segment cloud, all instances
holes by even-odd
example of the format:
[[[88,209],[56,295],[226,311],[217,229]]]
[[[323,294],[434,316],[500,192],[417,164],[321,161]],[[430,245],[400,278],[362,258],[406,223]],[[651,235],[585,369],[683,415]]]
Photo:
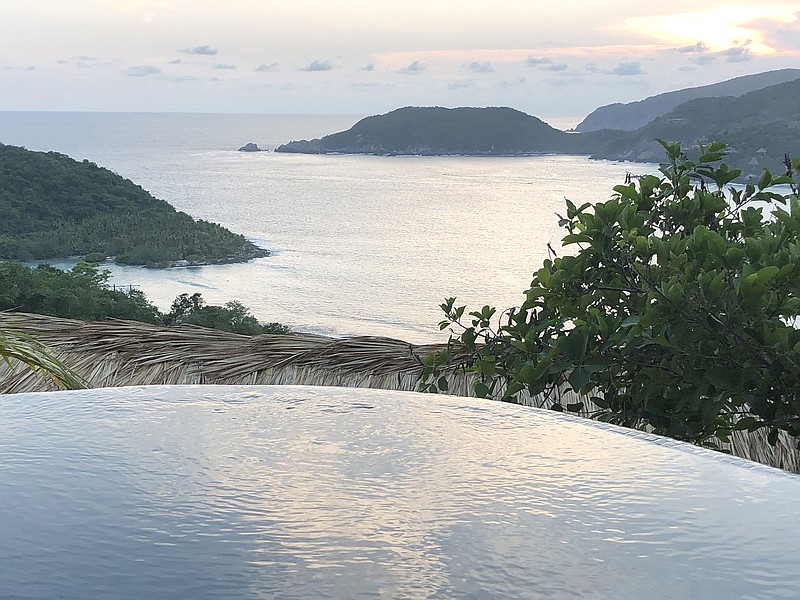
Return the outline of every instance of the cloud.
[[[745,62],[751,59],[752,55],[750,49],[746,46],[750,45],[746,41],[745,45],[738,46],[734,46],[719,52],[718,55],[725,57],[725,61],[730,63]]]
[[[205,78],[193,76],[183,75],[177,76],[170,76],[166,77],[166,81],[173,83],[181,83],[190,82],[205,81]]]
[[[449,90],[458,90],[470,88],[475,87],[475,82],[472,80],[456,80],[447,82],[446,87]]]
[[[691,62],[697,65],[705,65],[717,62],[717,58],[716,54],[703,54],[692,58]]]
[[[680,53],[696,53],[700,54],[705,53],[710,51],[710,49],[704,42],[700,41],[695,44],[674,48]]]
[[[589,73],[595,73],[600,72],[601,69],[593,62],[590,62],[585,65],[585,70]]]
[[[560,89],[564,89],[572,86],[585,84],[582,78],[582,75],[567,74],[563,74],[564,76],[557,78],[545,78],[544,82],[554,88]]]
[[[800,11],[793,13],[791,20],[789,18],[779,21],[764,19],[756,20],[748,24],[748,28],[756,32],[759,36],[765,40],[767,45],[779,51],[787,51],[794,54],[800,47]]]
[[[469,70],[476,73],[490,73],[495,72],[493,65],[489,62],[473,61],[464,66]]]
[[[496,83],[494,87],[501,88],[512,88],[520,86],[526,84],[526,79],[525,77],[514,80],[503,80]]]
[[[279,66],[277,62],[274,62],[270,64],[263,63],[259,65],[255,69],[255,71],[260,72],[273,72],[279,70]]]
[[[536,57],[532,55],[529,55],[524,63],[529,67],[534,67],[540,70],[554,72],[565,71],[569,66],[565,63],[554,63],[552,59],[545,57]]]
[[[361,70],[370,72],[374,71],[375,67],[373,63],[369,63],[362,67]]]
[[[398,72],[411,74],[420,73],[427,69],[426,65],[419,61],[420,60],[415,60],[405,67],[400,69]]]
[[[388,83],[370,82],[357,82],[349,84],[349,89],[361,90],[384,89],[394,89],[393,85]]]
[[[322,61],[314,60],[309,65],[305,67],[300,69],[301,71],[314,72],[322,72],[332,70],[333,66],[329,60]]]
[[[202,46],[198,46],[191,48],[187,48],[179,50],[179,52],[187,54],[200,55],[205,55],[209,56],[218,54],[218,50],[208,45],[204,45]]]
[[[183,60],[179,58],[176,59],[168,62],[170,63],[168,64],[174,64],[176,65],[183,64]]]
[[[152,75],[156,75],[161,73],[161,69],[151,65],[140,65],[128,67],[124,71],[125,75],[133,77],[144,77]]]
[[[531,55],[526,58],[526,65],[532,67],[550,64],[553,61],[549,58],[543,57],[535,57]]]
[[[630,62],[621,62],[615,67],[606,73],[613,75],[626,76],[632,76],[645,74],[645,72],[638,61],[632,61]]]
[[[219,64],[213,64],[213,69],[220,70],[235,70],[236,66],[232,64],[217,63]]]

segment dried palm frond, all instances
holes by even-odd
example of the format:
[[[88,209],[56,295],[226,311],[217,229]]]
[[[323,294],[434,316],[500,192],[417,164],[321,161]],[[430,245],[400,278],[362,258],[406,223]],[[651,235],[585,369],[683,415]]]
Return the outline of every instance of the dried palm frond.
[[[281,385],[285,384],[359,387],[416,391],[422,370],[419,358],[441,349],[446,345],[415,345],[395,339],[365,336],[341,339],[309,334],[245,336],[187,325],[167,328],[126,321],[86,322],[20,313],[0,313],[0,330],[33,337],[50,348],[54,357],[66,364],[92,387],[175,384]],[[800,453],[793,438],[781,432],[776,446],[768,444],[765,430],[734,432],[727,449],[735,455],[800,474]],[[26,369],[11,369],[0,361],[0,394],[57,389],[55,382],[41,377]],[[472,396],[473,375],[454,368],[448,374],[450,395]],[[583,402],[583,416],[588,416],[599,407],[565,388],[561,393],[560,402]],[[548,409],[555,398],[524,398],[522,403]]]

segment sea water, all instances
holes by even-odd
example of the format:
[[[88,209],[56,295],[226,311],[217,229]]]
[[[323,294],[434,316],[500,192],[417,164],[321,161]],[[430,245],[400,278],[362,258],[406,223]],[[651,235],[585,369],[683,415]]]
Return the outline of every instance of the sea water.
[[[0,112],[0,143],[57,151],[107,167],[196,218],[217,222],[273,252],[269,257],[242,264],[156,270],[107,264],[114,285],[137,286],[163,310],[179,294],[200,292],[208,303],[219,304],[238,299],[260,320],[283,322],[296,329],[335,335],[385,335],[413,342],[443,341],[437,325],[443,316],[438,306],[449,295],[476,309],[487,304],[503,309],[520,305],[533,273],[552,252],[563,253],[557,213],[564,214],[565,197],[576,203],[606,201],[628,173],[654,173],[657,166],[592,160],[582,156],[490,157],[343,156],[237,152],[239,147],[251,141],[268,150],[290,140],[318,137],[351,127],[360,116],[240,115]]]

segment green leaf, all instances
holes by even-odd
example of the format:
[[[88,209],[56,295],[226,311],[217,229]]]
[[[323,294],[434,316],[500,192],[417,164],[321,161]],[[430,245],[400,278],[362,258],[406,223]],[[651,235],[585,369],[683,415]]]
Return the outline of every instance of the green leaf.
[[[474,385],[474,390],[478,398],[486,398],[490,396],[491,392],[488,386],[486,386],[482,381],[477,381]]]
[[[584,358],[587,349],[588,337],[584,331],[576,329],[569,333],[566,337],[561,339],[561,348],[567,358],[579,362]]]
[[[772,429],[769,433],[767,439],[769,445],[774,447],[777,443],[779,435],[779,430],[777,429]]]
[[[747,430],[751,430],[757,426],[758,422],[754,417],[745,417],[738,420],[734,425],[733,430],[738,431]]]
[[[584,364],[576,367],[572,370],[568,378],[568,382],[573,390],[573,391],[578,392],[589,383],[592,374],[603,369],[605,365],[595,364]]]

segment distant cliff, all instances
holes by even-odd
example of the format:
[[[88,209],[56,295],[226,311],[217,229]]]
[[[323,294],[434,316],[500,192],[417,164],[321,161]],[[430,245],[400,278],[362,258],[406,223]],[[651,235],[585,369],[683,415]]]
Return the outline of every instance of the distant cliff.
[[[624,104],[617,103],[601,107],[589,114],[575,129],[580,132],[588,132],[602,129],[635,130],[668,113],[687,101],[706,97],[739,96],[749,92],[800,78],[800,69],[784,69],[745,76],[710,85],[673,91],[647,98],[643,100]]]

